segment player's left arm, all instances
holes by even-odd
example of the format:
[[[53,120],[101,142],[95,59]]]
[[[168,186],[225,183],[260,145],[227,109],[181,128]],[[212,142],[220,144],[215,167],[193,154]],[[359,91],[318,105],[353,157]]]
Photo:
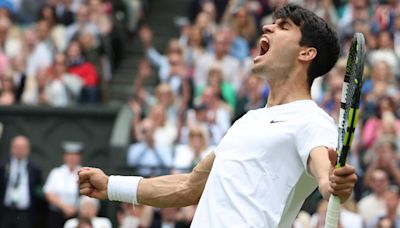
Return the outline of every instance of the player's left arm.
[[[354,187],[357,177],[355,171],[353,167],[347,164],[343,167],[335,169],[336,159],[336,153],[334,149],[322,146],[313,148],[308,159],[308,168],[310,173],[317,179],[319,191],[326,200],[328,200],[331,194],[338,196],[342,202],[346,201],[350,196]]]

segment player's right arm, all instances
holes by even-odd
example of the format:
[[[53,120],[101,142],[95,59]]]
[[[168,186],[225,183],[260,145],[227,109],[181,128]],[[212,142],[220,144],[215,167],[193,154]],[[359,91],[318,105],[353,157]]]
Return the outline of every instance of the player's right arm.
[[[142,204],[157,207],[180,207],[197,204],[201,196],[213,164],[215,157],[214,153],[210,153],[207,157],[202,160],[189,174],[183,174],[169,175],[145,179],[140,180],[139,185],[138,183],[136,196],[138,204]],[[79,172],[79,185],[81,194],[101,199],[109,199],[108,193],[109,177],[103,173],[100,169],[84,167]],[[132,192],[133,190],[135,186],[132,186]]]

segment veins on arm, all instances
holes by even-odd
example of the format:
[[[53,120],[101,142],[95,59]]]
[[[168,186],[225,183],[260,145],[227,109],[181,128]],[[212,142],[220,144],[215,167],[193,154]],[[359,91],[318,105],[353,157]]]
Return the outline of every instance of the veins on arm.
[[[207,157],[202,160],[193,170],[190,174],[185,174],[169,175],[146,179],[141,180],[138,187],[138,196],[137,194],[138,202],[141,204],[157,207],[182,207],[197,204],[201,196],[213,164],[215,157],[214,153],[210,153]]]

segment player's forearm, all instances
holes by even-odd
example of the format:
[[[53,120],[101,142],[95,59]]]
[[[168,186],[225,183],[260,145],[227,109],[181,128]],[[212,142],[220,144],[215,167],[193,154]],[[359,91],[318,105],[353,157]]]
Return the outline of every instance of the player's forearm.
[[[323,197],[325,200],[329,200],[331,193],[329,190],[329,187],[330,183],[328,179],[324,180],[320,180],[318,185],[318,189],[320,193]]]
[[[181,174],[165,176],[147,179],[143,179],[139,182],[137,197],[138,203],[158,207],[180,207],[197,204],[202,194],[212,166],[215,157],[214,153],[210,153],[207,157],[202,160],[192,171],[190,174]]]
[[[202,186],[192,186],[187,182],[189,182],[190,174],[178,174],[176,175],[172,175],[164,176],[141,180],[138,189],[138,203],[141,204],[148,205],[156,207],[181,207],[190,205],[197,204],[201,194],[198,189]]]

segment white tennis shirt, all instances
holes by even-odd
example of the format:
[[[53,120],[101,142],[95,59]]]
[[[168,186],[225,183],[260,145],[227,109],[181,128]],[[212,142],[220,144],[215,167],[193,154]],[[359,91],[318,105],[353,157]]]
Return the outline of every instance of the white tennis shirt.
[[[192,227],[196,228],[233,227],[238,228],[263,227],[273,228],[277,227],[290,228],[305,199],[317,186],[316,180],[307,171],[307,160],[312,149],[319,146],[336,147],[337,141],[337,129],[332,118],[326,113],[312,100],[301,100],[290,103],[251,111],[234,123],[215,150],[216,157],[192,223]]]

